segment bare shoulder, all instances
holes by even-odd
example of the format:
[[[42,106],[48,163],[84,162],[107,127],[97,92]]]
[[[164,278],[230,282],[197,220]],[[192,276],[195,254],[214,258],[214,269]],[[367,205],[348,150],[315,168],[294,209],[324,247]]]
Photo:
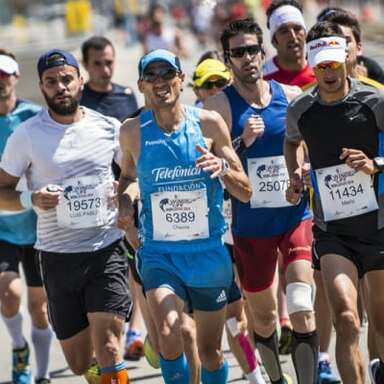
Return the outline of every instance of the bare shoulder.
[[[227,97],[224,92],[220,92],[217,94],[209,97],[204,103],[204,108],[208,110],[213,110],[219,112],[220,114],[222,110],[229,106],[229,103]]]
[[[124,143],[132,141],[134,141],[139,138],[140,126],[140,116],[137,116],[133,118],[129,118],[124,121],[120,129],[120,137],[122,142]]]
[[[303,92],[301,88],[297,86],[296,86],[281,84],[282,87],[287,98],[288,102],[290,102],[297,97]]]
[[[224,92],[221,92],[217,94],[208,98],[204,103],[204,109],[211,111],[215,111],[219,113],[226,123],[230,130],[232,123],[231,109],[228,98]]]

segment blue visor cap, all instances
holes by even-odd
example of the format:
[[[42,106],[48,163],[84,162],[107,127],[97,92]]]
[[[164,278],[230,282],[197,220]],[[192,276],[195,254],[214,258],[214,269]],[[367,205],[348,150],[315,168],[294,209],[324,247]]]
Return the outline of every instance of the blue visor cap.
[[[162,61],[167,63],[177,70],[181,72],[181,68],[180,59],[176,55],[169,51],[164,49],[157,49],[150,52],[141,58],[138,66],[139,76],[141,77],[147,67],[152,63]]]
[[[40,56],[37,66],[39,77],[41,78],[44,71],[55,66],[68,65],[75,67],[79,72],[80,68],[78,62],[74,56],[70,53],[66,51],[59,49],[51,49]]]

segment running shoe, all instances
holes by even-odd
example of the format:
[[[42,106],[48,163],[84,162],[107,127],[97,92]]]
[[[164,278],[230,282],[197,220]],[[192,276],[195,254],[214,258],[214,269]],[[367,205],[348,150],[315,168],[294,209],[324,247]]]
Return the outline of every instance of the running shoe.
[[[51,380],[47,378],[39,378],[41,379],[36,379],[35,382],[35,384],[50,384],[51,382]]]
[[[86,380],[89,384],[100,384],[100,377],[101,379],[100,369],[97,363],[95,361],[88,369],[84,375],[84,376]]]
[[[370,380],[372,384],[380,384],[384,383],[384,381],[382,377],[378,377],[379,373],[380,361],[378,358],[371,361],[370,360],[369,366],[369,370],[368,368]]]
[[[332,384],[341,383],[341,380],[332,370],[330,361],[326,360],[324,360],[319,362],[318,367],[318,380],[317,384]]]
[[[32,384],[32,374],[31,369],[29,363],[30,350],[29,349],[28,343],[26,343],[25,347],[17,349],[13,349],[13,361],[12,376],[12,380],[13,384]]]
[[[139,332],[133,331],[131,330],[127,332],[127,333],[124,359],[133,361],[137,361],[138,360],[144,356],[144,344],[142,340],[141,339],[141,333]]]
[[[144,344],[144,355],[146,359],[150,366],[156,369],[160,369],[160,360],[159,356],[155,350],[154,350],[149,338],[148,335],[145,337]]]
[[[292,329],[291,327],[287,325],[283,325],[282,327],[281,325],[281,335],[279,341],[279,353],[283,355],[286,355],[291,353],[292,349],[292,340],[293,334]]]
[[[285,373],[283,374],[283,378],[284,376],[282,384],[292,384],[294,383],[292,377]]]

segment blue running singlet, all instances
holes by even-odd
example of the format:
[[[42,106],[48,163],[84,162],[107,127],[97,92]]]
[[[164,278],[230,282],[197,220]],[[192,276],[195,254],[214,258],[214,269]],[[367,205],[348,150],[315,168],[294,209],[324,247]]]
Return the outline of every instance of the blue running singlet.
[[[148,109],[140,115],[141,133],[141,151],[137,166],[137,170],[141,195],[140,232],[144,248],[150,247],[160,251],[185,252],[205,250],[222,242],[221,238],[226,229],[222,213],[223,193],[223,187],[218,179],[211,179],[209,174],[196,167],[195,162],[201,155],[196,148],[196,144],[206,147],[200,126],[200,109],[193,107],[184,106],[186,114],[185,118],[178,129],[170,134],[166,134],[157,124],[152,111]]]

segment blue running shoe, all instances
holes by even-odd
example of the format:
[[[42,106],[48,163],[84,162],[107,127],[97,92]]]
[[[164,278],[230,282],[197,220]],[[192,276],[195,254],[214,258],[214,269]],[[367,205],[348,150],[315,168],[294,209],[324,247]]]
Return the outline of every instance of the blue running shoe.
[[[319,362],[318,369],[318,384],[332,384],[341,383],[341,379],[334,373],[332,371],[331,365],[329,361],[328,360],[324,360]]]
[[[12,376],[12,380],[13,384],[32,384],[32,374],[31,369],[29,363],[30,349],[27,342],[24,348],[22,348],[13,350],[13,361]]]

